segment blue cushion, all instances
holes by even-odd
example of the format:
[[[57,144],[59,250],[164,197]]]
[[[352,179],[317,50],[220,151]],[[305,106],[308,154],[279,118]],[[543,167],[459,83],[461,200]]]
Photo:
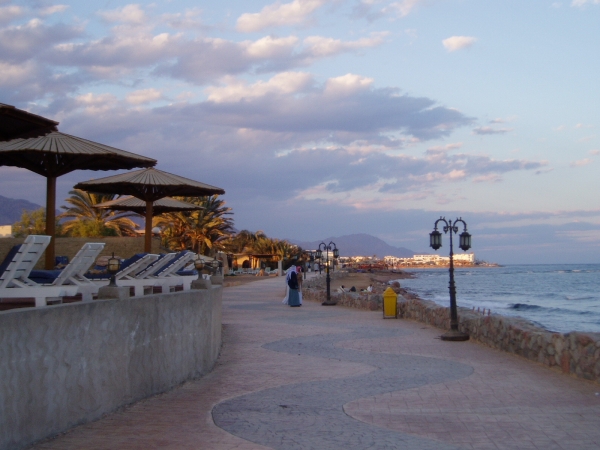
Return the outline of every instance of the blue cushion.
[[[198,274],[198,273],[195,269],[193,270],[181,270],[176,272],[176,275],[183,276],[199,275]]]
[[[55,267],[58,266],[62,266],[62,267],[66,266],[69,262],[69,260],[68,256],[56,256],[55,259]]]
[[[33,270],[30,274],[29,279],[39,284],[52,284],[56,278],[61,274],[61,270]]]
[[[128,267],[139,260],[144,257],[147,253],[138,253],[140,254],[136,254],[129,258],[125,260],[121,263],[120,270],[122,270]]]
[[[19,244],[15,245],[11,248],[1,264],[0,265],[0,276],[3,276],[2,275],[15,256],[18,252],[21,246],[22,245]]]

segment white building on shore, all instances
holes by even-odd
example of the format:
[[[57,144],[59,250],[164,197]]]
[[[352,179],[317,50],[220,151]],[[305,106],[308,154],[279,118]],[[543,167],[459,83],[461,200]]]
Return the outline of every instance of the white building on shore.
[[[434,254],[433,255],[427,254],[422,254],[420,255],[415,255],[411,258],[400,258],[392,256],[383,257],[386,264],[393,266],[428,265],[449,265],[449,256],[441,256]],[[453,257],[454,262],[460,264],[475,264],[475,253],[461,253],[459,254],[454,254]]]

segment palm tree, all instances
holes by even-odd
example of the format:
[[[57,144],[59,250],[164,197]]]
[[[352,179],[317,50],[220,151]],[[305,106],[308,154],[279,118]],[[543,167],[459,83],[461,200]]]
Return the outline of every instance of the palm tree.
[[[203,197],[183,197],[178,200],[202,206],[203,209],[196,211],[168,213],[155,217],[153,225],[163,227],[163,236],[170,247],[178,249],[190,249],[198,253],[206,254],[213,250],[222,250],[222,244],[233,232],[233,219],[225,216],[231,215],[231,208],[224,206],[226,201],[218,199],[217,195]]]
[[[69,192],[70,197],[64,200],[72,206],[61,206],[61,209],[66,210],[57,217],[57,219],[71,219],[63,224],[63,231],[72,236],[84,237],[117,236],[131,236],[135,235],[135,231],[139,226],[129,218],[134,215],[133,213],[112,211],[93,207],[93,206],[106,201],[113,200],[116,196],[113,194],[105,194],[89,193],[79,189],[75,189]]]
[[[238,254],[252,252],[258,241],[267,238],[266,234],[263,231],[259,230],[253,233],[247,230],[243,230],[223,241],[222,245],[225,251],[229,253]]]

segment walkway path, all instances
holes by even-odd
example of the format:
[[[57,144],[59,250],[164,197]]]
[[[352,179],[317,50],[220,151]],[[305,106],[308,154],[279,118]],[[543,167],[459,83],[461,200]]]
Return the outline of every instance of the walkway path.
[[[307,449],[413,449],[417,450],[476,449],[564,449],[583,450],[600,448],[600,386],[563,375],[517,357],[496,351],[471,342],[445,342],[437,339],[441,331],[416,322],[382,319],[381,312],[366,312],[305,302],[302,308],[291,308],[280,304],[284,294],[283,278],[268,278],[264,280],[224,289],[224,344],[221,356],[213,372],[200,380],[186,384],[170,392],[141,402],[96,422],[81,426],[61,437],[38,445],[36,449]]]

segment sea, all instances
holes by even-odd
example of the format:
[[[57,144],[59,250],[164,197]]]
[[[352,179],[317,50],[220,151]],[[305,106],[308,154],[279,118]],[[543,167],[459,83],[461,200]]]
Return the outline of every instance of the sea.
[[[490,310],[492,314],[525,318],[539,327],[555,332],[566,333],[573,331],[588,332],[600,332],[600,264],[582,264],[580,265],[509,265],[497,267],[485,267],[455,268],[455,280],[457,296],[457,306],[461,307]],[[399,280],[402,287],[424,299],[431,300],[440,305],[449,306],[449,270],[445,269],[403,269],[403,271],[412,273],[415,278]]]

